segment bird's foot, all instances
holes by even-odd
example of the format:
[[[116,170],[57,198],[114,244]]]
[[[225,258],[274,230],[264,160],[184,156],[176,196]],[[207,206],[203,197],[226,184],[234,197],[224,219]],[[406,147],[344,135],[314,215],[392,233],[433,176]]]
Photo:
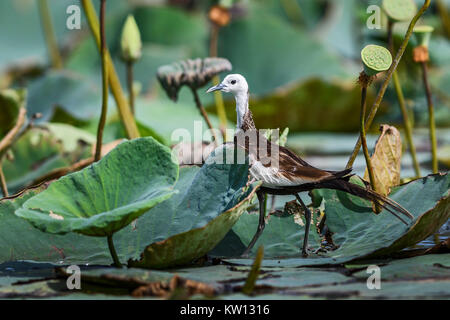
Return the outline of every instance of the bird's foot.
[[[239,256],[241,257],[239,258],[249,258],[250,252],[251,251],[247,250]]]
[[[308,257],[310,253],[314,253],[312,249],[308,248],[305,250],[306,249],[302,249],[302,256],[303,258],[307,258]]]

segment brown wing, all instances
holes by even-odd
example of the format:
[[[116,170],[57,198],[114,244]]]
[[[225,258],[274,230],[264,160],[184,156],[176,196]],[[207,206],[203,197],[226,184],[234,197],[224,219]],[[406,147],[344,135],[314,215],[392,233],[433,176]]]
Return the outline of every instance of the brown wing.
[[[284,147],[279,146],[279,172],[288,179],[292,181],[299,180],[315,182],[324,180],[329,179],[334,177],[333,173],[313,167],[290,150]]]
[[[292,181],[298,180],[312,182],[322,181],[327,179],[334,178],[333,172],[322,170],[312,166],[288,149],[268,141],[265,137],[259,130],[254,129],[252,130],[247,130],[244,132],[238,132],[235,137],[235,143],[245,148],[247,152],[259,161],[266,167],[273,166],[278,166],[280,174]]]

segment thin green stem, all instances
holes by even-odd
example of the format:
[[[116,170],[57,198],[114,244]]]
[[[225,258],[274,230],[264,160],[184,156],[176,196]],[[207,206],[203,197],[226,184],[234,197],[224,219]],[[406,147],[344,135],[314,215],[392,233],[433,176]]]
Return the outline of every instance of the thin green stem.
[[[128,138],[131,139],[138,138],[140,135],[135,121],[127,100],[125,96],[109,52],[110,51],[106,50],[106,61],[108,72],[108,77],[110,88],[116,102],[120,117],[125,129]],[[82,5],[89,25],[99,50],[101,49],[99,26],[99,22],[97,18],[96,12],[91,0],[81,0]]]
[[[413,29],[417,21],[429,7],[431,0],[425,0],[423,5],[411,21],[400,48],[399,48],[391,66],[387,72],[385,79],[381,86],[377,96],[369,112],[369,114],[365,122],[365,130],[369,130],[387,88],[390,80],[400,61],[403,55],[405,50],[413,31]],[[346,168],[351,168],[358,154],[361,147],[361,141],[360,136],[356,143],[353,151],[348,161]]]
[[[133,72],[133,62],[128,62],[126,63],[127,77],[127,82],[129,98],[129,103],[133,117],[135,114],[135,104],[134,99],[135,101],[133,86],[134,79]]]
[[[376,191],[376,187],[374,174],[370,156],[367,145],[366,138],[365,121],[366,107],[367,87],[363,84],[361,91],[361,101],[360,124],[360,137],[362,144],[363,151],[369,176],[369,180],[370,184],[372,190]],[[380,208],[375,204],[376,212],[381,212]]]
[[[107,236],[108,247],[112,257],[114,264],[115,267],[119,268],[123,267],[122,266],[119,259],[115,249],[112,237],[112,235],[108,235],[110,236]]]
[[[205,121],[207,123],[208,127],[209,128],[214,139],[214,142],[217,146],[218,142],[218,141],[216,133],[213,127],[205,110],[202,105],[197,92],[194,88],[191,88],[191,90],[193,94],[196,105]]]
[[[7,186],[6,181],[3,170],[2,164],[2,160],[0,158],[0,183],[3,195],[3,197],[8,197],[9,195]]]
[[[56,69],[61,69],[63,65],[60,53],[58,47],[50,14],[47,0],[39,0],[38,2],[39,12],[45,39],[46,41],[47,47],[51,62],[52,67]]]
[[[416,150],[414,143],[413,144],[412,126],[406,106],[403,92],[397,72],[398,71],[393,71],[393,80],[394,86],[396,93],[399,106],[402,114],[405,131],[405,135],[411,156],[416,177],[420,177],[421,176],[419,163],[417,159]],[[388,43],[391,54],[394,54],[393,31],[393,22],[389,19],[388,26]]]
[[[94,161],[100,160],[101,156],[101,152],[103,136],[103,131],[105,126],[107,113],[108,101],[108,71],[106,61],[106,54],[107,50],[106,48],[105,25],[105,18],[106,0],[101,0],[100,4],[100,36],[101,46],[100,50],[102,66],[102,105],[101,114],[98,126],[97,135],[97,139],[95,155]]]
[[[260,272],[261,264],[262,261],[264,256],[264,248],[262,245],[258,248],[256,256],[249,273],[245,283],[242,289],[242,292],[247,295],[251,295],[253,291]]]
[[[423,77],[423,81],[426,93],[428,106],[429,116],[429,131],[431,144],[432,164],[432,169],[433,173],[437,173],[438,171],[437,147],[437,143],[435,123],[434,110],[434,106],[433,104],[431,90],[428,79],[428,68],[426,62],[421,62]]]

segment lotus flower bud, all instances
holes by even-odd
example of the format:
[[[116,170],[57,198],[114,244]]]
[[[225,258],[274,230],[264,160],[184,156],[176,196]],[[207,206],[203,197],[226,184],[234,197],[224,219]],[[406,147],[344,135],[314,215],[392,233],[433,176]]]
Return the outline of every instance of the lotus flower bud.
[[[129,62],[134,62],[140,58],[142,54],[142,45],[140,33],[139,29],[133,16],[129,15],[127,18],[122,31],[121,42],[121,54],[124,61]]]

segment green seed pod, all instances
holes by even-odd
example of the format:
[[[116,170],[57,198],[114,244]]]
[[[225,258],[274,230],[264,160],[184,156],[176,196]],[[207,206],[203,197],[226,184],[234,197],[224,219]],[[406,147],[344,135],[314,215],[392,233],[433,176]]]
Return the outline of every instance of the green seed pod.
[[[142,45],[140,33],[139,29],[133,16],[129,15],[127,18],[122,31],[121,42],[121,55],[123,60],[127,62],[134,62],[140,58],[142,54]]]
[[[412,19],[415,15],[417,11],[417,7],[414,0],[383,0],[382,4],[382,8],[389,18],[396,22],[404,21],[408,21]]]
[[[431,35],[434,30],[435,29],[431,26],[426,25],[422,25],[420,26],[416,26],[413,30],[415,37],[416,37],[418,46],[423,46],[428,48],[429,42]]]
[[[362,49],[361,54],[362,61],[364,65],[364,72],[369,76],[375,75],[380,72],[385,71],[389,69],[392,63],[392,58],[391,54],[388,49],[381,46],[375,45],[368,45]]]

